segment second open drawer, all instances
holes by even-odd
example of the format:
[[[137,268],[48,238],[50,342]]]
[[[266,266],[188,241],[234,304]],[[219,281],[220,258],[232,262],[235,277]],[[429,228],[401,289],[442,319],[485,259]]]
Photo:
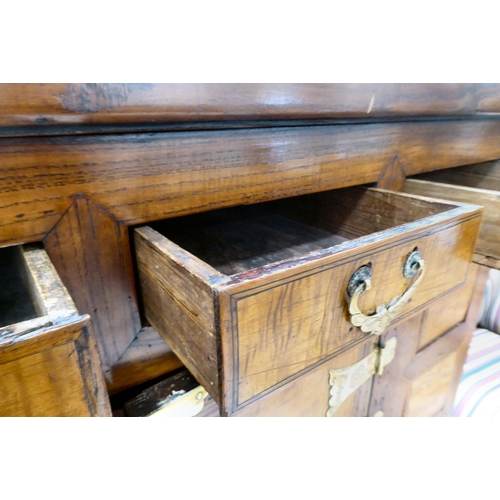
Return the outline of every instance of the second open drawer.
[[[405,180],[404,191],[409,193],[441,199],[467,203],[477,203],[484,206],[484,210],[480,232],[473,260],[479,264],[494,268],[500,269],[500,162],[496,161],[441,170],[422,174],[415,178]]]
[[[369,188],[349,188],[260,204],[226,209],[167,220],[135,230],[137,262],[146,317],[227,415],[249,404],[369,335],[381,333],[389,325],[404,319],[445,293],[464,284],[475,245],[482,209],[476,205],[440,202],[427,198]]]

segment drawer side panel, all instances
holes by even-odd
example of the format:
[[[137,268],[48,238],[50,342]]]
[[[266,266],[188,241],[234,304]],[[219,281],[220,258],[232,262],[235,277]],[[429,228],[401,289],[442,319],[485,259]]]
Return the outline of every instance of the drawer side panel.
[[[146,317],[197,379],[207,390],[214,399],[218,400],[219,380],[217,366],[218,353],[214,313],[214,292],[211,287],[169,255],[165,248],[160,248],[143,233],[136,231],[135,236],[137,261]]]

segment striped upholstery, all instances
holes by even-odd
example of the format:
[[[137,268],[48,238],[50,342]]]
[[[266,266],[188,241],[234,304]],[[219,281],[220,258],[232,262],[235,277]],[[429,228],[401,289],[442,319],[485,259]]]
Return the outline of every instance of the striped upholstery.
[[[500,271],[495,269],[490,269],[487,280],[482,308],[481,318],[479,322],[479,326],[500,334]]]
[[[455,401],[454,416],[460,417],[481,416],[500,416],[500,335],[483,328],[474,332],[467,356]],[[498,320],[494,314],[494,320],[498,325]]]

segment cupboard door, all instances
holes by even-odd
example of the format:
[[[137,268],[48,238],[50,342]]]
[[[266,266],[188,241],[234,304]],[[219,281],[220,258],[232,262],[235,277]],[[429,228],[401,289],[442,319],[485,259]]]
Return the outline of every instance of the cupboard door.
[[[436,305],[440,304],[444,315],[449,308],[455,307],[455,314],[465,316],[470,302],[454,303],[458,295],[463,295],[467,290],[449,294],[438,301],[429,309],[397,326],[382,337],[382,343],[394,335],[398,340],[398,351],[393,361],[384,371],[382,376],[375,375],[370,406],[370,415],[416,417],[451,416],[454,399],[474,325],[472,321],[463,321],[441,336],[437,329],[430,344],[422,341],[428,338],[432,320],[435,316]],[[435,321],[435,328],[442,328],[442,322]]]

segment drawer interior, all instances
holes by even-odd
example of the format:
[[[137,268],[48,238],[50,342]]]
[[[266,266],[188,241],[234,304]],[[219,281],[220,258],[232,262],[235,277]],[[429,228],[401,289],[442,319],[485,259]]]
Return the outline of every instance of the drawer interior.
[[[500,161],[494,161],[477,164],[451,168],[426,173],[415,176],[414,178],[424,180],[440,183],[494,191],[500,191]]]
[[[406,179],[404,187],[404,191],[409,193],[457,202],[479,204],[483,206],[484,210],[480,234],[475,250],[474,261],[479,264],[500,269],[500,161],[496,161],[430,172]]]
[[[0,248],[0,274],[2,281],[0,288],[0,327],[33,319],[38,316],[30,296],[29,288],[29,284],[26,279],[26,275],[20,253],[19,247],[8,247],[6,248]]]
[[[339,190],[314,194],[254,205],[236,207],[161,221],[152,225],[153,229],[211,266],[221,273],[230,276],[270,264],[296,258],[312,252],[320,252],[348,241],[392,228],[455,208],[455,206],[412,197],[387,191],[357,188]]]
[[[0,291],[0,339],[12,335],[28,333],[34,330],[55,325],[79,315],[72,300],[60,279],[45,250],[38,244],[32,244],[11,247],[0,248],[0,269],[2,280]]]

